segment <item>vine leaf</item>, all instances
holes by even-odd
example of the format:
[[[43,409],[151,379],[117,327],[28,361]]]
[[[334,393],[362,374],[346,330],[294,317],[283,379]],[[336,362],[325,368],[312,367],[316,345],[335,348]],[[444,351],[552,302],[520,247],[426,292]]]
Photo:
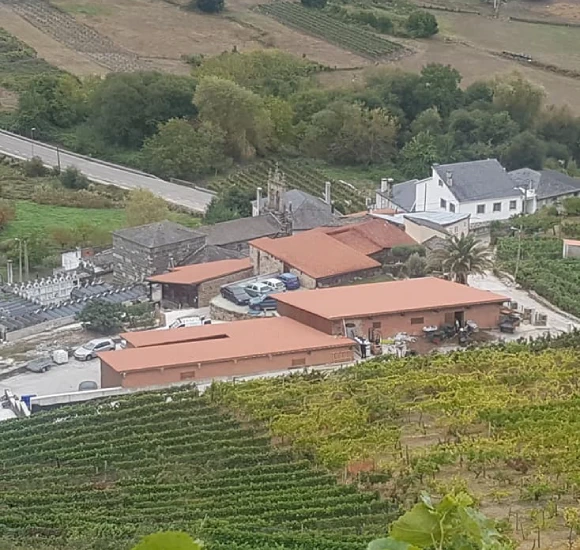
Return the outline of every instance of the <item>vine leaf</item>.
[[[367,550],[418,550],[420,549],[408,543],[403,541],[397,540],[391,537],[383,538],[372,541],[367,547]]]
[[[409,511],[393,523],[391,529],[391,536],[396,539],[405,541],[411,545],[421,548],[428,548],[441,538],[441,532],[438,514],[424,502],[420,502]]]

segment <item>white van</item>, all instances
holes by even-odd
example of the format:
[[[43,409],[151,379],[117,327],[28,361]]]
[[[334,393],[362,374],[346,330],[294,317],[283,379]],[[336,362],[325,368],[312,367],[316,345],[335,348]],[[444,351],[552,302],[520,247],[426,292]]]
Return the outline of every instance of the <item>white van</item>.
[[[184,317],[176,319],[173,323],[170,324],[168,328],[171,329],[198,326],[207,325],[211,324],[211,319],[207,319],[202,316],[191,316],[189,317]]]
[[[262,282],[269,287],[272,291],[273,292],[284,292],[288,289],[286,289],[286,285],[280,280],[275,278],[271,278],[263,281]]]

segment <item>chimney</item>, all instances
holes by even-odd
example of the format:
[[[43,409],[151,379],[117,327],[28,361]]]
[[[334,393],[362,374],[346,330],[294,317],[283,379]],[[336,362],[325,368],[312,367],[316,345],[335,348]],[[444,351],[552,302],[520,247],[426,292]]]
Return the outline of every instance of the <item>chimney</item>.
[[[331,195],[331,185],[332,185],[330,181],[325,182],[325,192],[324,199],[325,197],[325,202],[330,205],[332,204]]]
[[[452,187],[453,185],[453,181],[452,172],[450,171],[446,171],[446,182],[449,187]]]
[[[257,202],[256,211],[256,215],[260,215],[261,214],[262,202],[262,188],[257,186],[256,191],[256,204]]]
[[[381,182],[380,189],[381,192],[386,192],[388,188],[388,181],[390,181],[386,178],[381,178]]]

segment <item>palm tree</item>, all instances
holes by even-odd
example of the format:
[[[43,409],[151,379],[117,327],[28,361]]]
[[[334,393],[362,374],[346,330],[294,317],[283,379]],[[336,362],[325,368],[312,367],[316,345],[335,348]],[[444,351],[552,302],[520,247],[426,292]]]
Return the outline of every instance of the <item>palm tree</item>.
[[[455,236],[451,236],[447,239],[444,247],[433,252],[430,258],[430,263],[439,266],[444,273],[448,273],[453,281],[463,284],[467,284],[468,276],[472,274],[484,274],[485,271],[491,268],[493,264],[490,252],[486,246],[476,240],[472,234],[468,235],[462,235],[459,237]]]

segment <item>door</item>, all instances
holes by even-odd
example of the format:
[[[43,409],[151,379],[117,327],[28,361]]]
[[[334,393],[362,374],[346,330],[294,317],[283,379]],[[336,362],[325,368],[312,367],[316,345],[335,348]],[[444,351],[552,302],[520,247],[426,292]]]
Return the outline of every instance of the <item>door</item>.
[[[454,312],[454,322],[456,326],[463,327],[464,325],[464,312],[462,311],[458,311]]]

